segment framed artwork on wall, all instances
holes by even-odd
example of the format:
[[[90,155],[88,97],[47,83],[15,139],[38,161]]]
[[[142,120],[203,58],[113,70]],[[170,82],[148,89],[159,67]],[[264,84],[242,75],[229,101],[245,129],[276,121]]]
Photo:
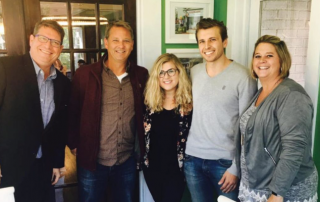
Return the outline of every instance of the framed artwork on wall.
[[[175,54],[179,59],[184,67],[185,67],[187,73],[190,77],[190,72],[192,67],[199,63],[203,63],[203,59],[199,51],[199,49],[166,49],[166,52]]]
[[[196,42],[195,36],[196,24],[203,18],[213,17],[214,0],[165,0],[165,24],[166,22],[165,31],[165,43],[175,43],[177,44],[182,43],[186,43],[191,44]]]

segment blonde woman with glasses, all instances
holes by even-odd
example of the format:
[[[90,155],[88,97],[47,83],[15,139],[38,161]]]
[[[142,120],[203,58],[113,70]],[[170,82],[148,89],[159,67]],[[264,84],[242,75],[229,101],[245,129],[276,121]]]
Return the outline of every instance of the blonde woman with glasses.
[[[184,191],[185,185],[183,170],[183,163],[185,152],[185,146],[191,122],[192,110],[192,103],[191,84],[184,68],[179,60],[175,55],[166,53],[158,57],[150,73],[150,77],[147,83],[145,93],[145,103],[147,110],[144,118],[145,136],[146,151],[143,166],[145,179],[152,196],[156,202],[180,202]]]

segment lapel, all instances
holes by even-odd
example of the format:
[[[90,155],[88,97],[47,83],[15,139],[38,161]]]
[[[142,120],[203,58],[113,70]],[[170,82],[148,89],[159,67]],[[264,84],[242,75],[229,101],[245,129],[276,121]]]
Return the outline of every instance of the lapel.
[[[31,99],[24,101],[26,102],[30,102],[31,109],[33,118],[36,122],[38,128],[42,130],[43,128],[43,122],[42,117],[40,100],[39,95],[39,91],[36,74],[35,71],[32,60],[29,53],[27,54],[22,56],[23,58],[23,67],[21,71],[25,72],[24,73],[20,74],[25,82],[24,85],[26,92],[29,96],[27,96]]]
[[[50,127],[53,123],[57,115],[57,111],[62,107],[64,107],[60,105],[64,104],[61,99],[62,99],[63,93],[64,92],[63,88],[64,88],[62,80],[62,75],[57,69],[56,74],[57,72],[57,77],[53,80],[54,90],[54,97],[55,109],[46,128],[44,132],[46,132]]]
[[[94,76],[98,82],[99,85],[98,85],[100,89],[99,89],[101,92],[102,78],[103,64],[104,58],[107,56],[107,52],[100,60],[98,64],[91,67],[90,72],[91,70],[91,72]]]

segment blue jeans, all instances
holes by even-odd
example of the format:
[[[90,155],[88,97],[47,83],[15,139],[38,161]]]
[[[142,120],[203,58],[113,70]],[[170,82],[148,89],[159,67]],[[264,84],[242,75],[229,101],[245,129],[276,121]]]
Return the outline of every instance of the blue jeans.
[[[238,201],[238,194],[239,186],[231,192],[227,193],[223,193],[220,189],[222,185],[218,185],[218,183],[227,169],[231,166],[232,162],[231,160],[220,159],[218,160],[209,160],[203,159],[188,155],[187,154],[184,164],[184,171],[188,187],[191,194],[192,200],[194,202],[210,202],[214,201],[214,195],[213,191],[215,190],[217,195],[223,195],[233,200]]]
[[[106,192],[106,188],[109,183],[111,185],[113,200],[119,202],[132,202],[133,200],[134,191],[136,178],[136,162],[134,157],[130,157],[127,161],[120,165],[109,166],[105,166],[97,163],[96,171],[90,171],[78,166],[78,178],[79,200],[82,202],[99,202]]]

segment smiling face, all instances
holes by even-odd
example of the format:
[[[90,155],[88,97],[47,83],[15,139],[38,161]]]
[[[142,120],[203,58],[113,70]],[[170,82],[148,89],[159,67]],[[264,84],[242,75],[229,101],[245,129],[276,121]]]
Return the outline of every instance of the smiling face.
[[[110,29],[109,39],[104,38],[105,46],[105,47],[108,51],[108,60],[113,60],[111,61],[117,62],[126,63],[128,58],[130,54],[133,49],[134,42],[129,31],[123,27],[115,27],[115,26]]]
[[[256,48],[254,53],[253,60],[252,65],[253,63],[253,69],[256,74],[260,80],[270,80],[278,78],[280,74],[280,59],[277,53],[275,48],[272,44],[268,43],[260,43]]]
[[[30,47],[30,54],[32,58],[38,66],[42,69],[50,68],[52,64],[56,61],[60,54],[63,48],[63,46],[58,47],[54,47],[52,46],[50,40],[45,43],[40,42],[37,37],[33,36],[35,35],[30,35],[29,43]],[[49,27],[41,27],[38,32],[37,34],[40,35],[45,36],[45,37],[59,41],[61,41],[61,37],[59,33],[53,29]]]
[[[202,56],[208,63],[217,61],[224,56],[224,48],[226,48],[227,44],[227,40],[226,38],[223,42],[220,33],[220,29],[217,27],[213,27],[211,28],[205,29],[201,29],[199,30],[197,35],[198,39],[198,44],[200,52]]]
[[[179,72],[177,68],[174,64],[174,63],[170,61],[165,63],[162,66],[161,71],[176,70],[175,75],[173,76],[169,76],[169,75],[167,72],[161,79],[159,76],[159,80],[160,86],[165,92],[166,93],[171,92],[175,92],[178,84],[179,82]]]

